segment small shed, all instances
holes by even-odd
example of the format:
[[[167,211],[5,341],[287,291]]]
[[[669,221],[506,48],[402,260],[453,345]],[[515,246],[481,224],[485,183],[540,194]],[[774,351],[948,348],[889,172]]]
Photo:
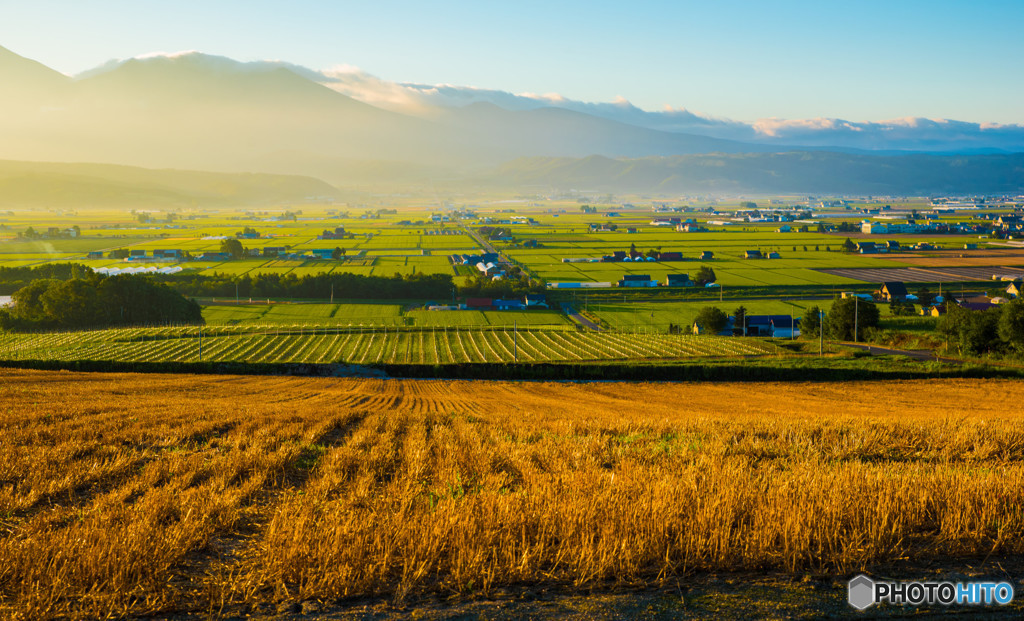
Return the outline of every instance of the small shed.
[[[700,255],[699,259],[704,260],[712,260],[714,257],[714,253],[711,251],[702,251],[701,255]]]
[[[744,256],[745,259],[758,259],[763,258],[762,253],[758,250],[746,250]]]

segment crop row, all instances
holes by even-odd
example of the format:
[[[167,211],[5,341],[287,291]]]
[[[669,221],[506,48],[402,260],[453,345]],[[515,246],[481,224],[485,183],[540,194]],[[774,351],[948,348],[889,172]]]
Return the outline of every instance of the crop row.
[[[448,363],[576,361],[686,358],[704,356],[760,355],[775,352],[774,346],[757,339],[662,334],[592,333],[558,330],[466,329],[419,330],[330,330],[204,331],[201,338],[198,329],[168,328],[148,331],[114,330],[36,335],[0,335],[0,359],[105,360],[140,362],[232,361],[258,363],[327,363],[331,362],[443,364]]]

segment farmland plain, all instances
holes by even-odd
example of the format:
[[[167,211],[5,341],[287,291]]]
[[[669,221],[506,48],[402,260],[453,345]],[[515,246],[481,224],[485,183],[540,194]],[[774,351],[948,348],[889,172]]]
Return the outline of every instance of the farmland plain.
[[[581,213],[579,200],[556,197],[511,198],[503,195],[467,195],[438,198],[392,196],[353,205],[305,204],[269,209],[192,209],[108,208],[70,210],[12,209],[0,214],[0,266],[37,265],[55,261],[75,261],[94,267],[125,267],[124,261],[107,256],[116,249],[151,252],[158,249],[176,249],[196,255],[220,250],[221,237],[232,237],[247,227],[258,231],[260,238],[242,240],[246,248],[286,247],[291,254],[304,255],[313,250],[345,250],[344,259],[277,259],[262,256],[228,261],[159,262],[157,266],[178,265],[190,271],[254,276],[260,273],[301,276],[329,271],[381,276],[418,273],[464,275],[473,271],[449,263],[449,254],[481,252],[481,248],[465,231],[486,226],[502,228],[513,239],[492,241],[493,245],[536,277],[547,281],[614,282],[626,274],[648,274],[661,281],[670,273],[694,272],[702,263],[714,267],[719,283],[729,287],[785,285],[844,285],[859,281],[845,274],[819,271],[824,269],[897,268],[920,263],[920,255],[905,263],[900,256],[846,254],[838,251],[845,238],[882,240],[886,238],[852,233],[778,232],[779,222],[730,222],[742,201],[679,200],[681,212],[655,213],[636,197],[624,197],[615,203],[595,204],[598,213]],[[635,246],[640,251],[681,252],[684,260],[607,263],[563,263],[566,258],[597,258]],[[853,210],[879,207],[875,202],[865,201],[812,215],[814,220],[833,224],[877,218]],[[896,236],[906,244],[925,240],[949,251],[977,238],[965,234]],[[707,232],[684,233],[650,224],[654,219],[671,217],[696,220]],[[30,227],[42,234],[52,227],[63,231],[78,225],[79,238],[19,239]],[[948,253],[922,258],[931,265],[955,266],[972,259]],[[901,201],[886,219],[929,208],[924,200]],[[766,260],[743,259],[745,250],[776,251],[781,258]],[[431,216],[451,213],[456,205],[474,215],[434,222]],[[803,208],[807,198],[781,197],[770,204]],[[348,235],[345,239],[316,239],[319,234],[342,226]],[[953,223],[965,216],[954,213],[943,215],[939,221]],[[590,225],[617,227],[615,231],[589,231]],[[715,254],[711,261],[697,260],[704,250]],[[1024,257],[1015,254],[1006,260],[1024,265]],[[103,252],[103,258],[88,258],[88,252]],[[971,219],[985,213],[977,210],[968,215]],[[531,218],[530,224],[512,218]]]
[[[1020,510],[1024,503],[1024,417],[993,396],[1015,392],[1015,381],[979,380],[820,383],[592,384],[424,381],[60,373],[2,370],[0,425],[0,615],[16,618],[197,614],[262,615],[313,601],[330,608],[380,599],[404,605],[425,596],[484,597],[507,588],[614,591],[641,587],[677,589],[679,580],[710,572],[773,571],[798,578],[809,574],[843,576],[909,559],[933,572],[1024,552]]]

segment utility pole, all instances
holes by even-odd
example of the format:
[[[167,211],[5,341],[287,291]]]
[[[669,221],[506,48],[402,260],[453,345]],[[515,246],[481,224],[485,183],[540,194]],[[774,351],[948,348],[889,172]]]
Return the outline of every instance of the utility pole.
[[[238,283],[236,280],[236,305],[239,304],[239,296]]]
[[[854,342],[857,343],[858,341],[858,317],[859,297],[855,297],[855,323]]]
[[[823,311],[819,310],[819,357],[822,357],[823,353]]]
[[[514,362],[518,363],[518,357],[517,336],[517,322],[514,322]]]
[[[330,300],[331,304],[333,304],[334,290],[334,284],[332,281],[331,285],[331,289]]]
[[[202,362],[202,328],[200,325],[199,332],[199,362]]]

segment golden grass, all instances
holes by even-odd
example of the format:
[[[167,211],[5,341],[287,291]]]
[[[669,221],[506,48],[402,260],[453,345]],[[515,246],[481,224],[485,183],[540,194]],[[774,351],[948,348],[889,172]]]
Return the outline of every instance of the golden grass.
[[[693,571],[740,569],[846,573],[897,559],[951,558],[1024,552],[1024,417],[1013,404],[1019,382],[967,380],[784,384],[567,384],[52,373],[0,370],[0,617],[98,616],[186,611],[212,612],[267,603],[366,596],[402,597],[424,593],[475,593],[510,584],[649,585]]]

